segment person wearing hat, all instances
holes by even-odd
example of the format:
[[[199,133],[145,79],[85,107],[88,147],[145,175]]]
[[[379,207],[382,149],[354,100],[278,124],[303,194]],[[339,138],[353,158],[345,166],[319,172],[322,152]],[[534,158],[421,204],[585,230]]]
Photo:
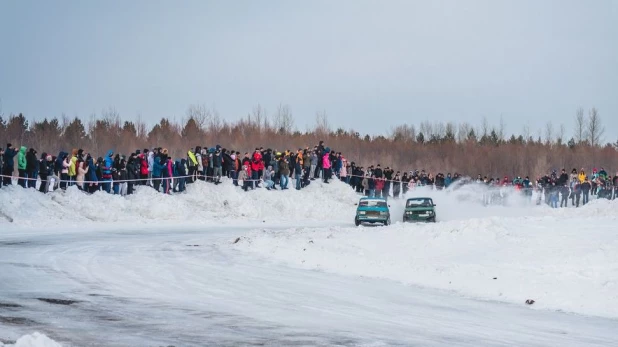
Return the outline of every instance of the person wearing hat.
[[[14,158],[17,154],[17,150],[9,143],[8,143],[4,152],[3,157],[2,178],[4,186],[12,184],[12,176],[14,169]]]

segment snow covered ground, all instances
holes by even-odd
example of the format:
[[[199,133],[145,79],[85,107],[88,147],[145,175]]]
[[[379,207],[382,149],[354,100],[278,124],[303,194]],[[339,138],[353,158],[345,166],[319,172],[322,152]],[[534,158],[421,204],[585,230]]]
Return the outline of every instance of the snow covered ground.
[[[74,189],[47,195],[14,187],[0,189],[0,345],[31,346],[61,346],[145,346],[266,345],[381,346],[385,345],[464,346],[615,346],[618,339],[618,236],[616,202],[596,201],[581,209],[554,210],[512,198],[508,207],[484,207],[469,198],[480,192],[465,187],[455,192],[414,192],[432,196],[438,205],[438,223],[425,225],[395,223],[389,227],[353,227],[356,196],[349,188],[337,182],[327,185],[316,182],[303,191],[269,192],[262,190],[246,193],[228,185],[194,184],[185,195],[165,196],[143,189],[127,199],[104,194],[84,195]],[[394,222],[403,211],[401,202],[391,201]],[[536,300],[533,306],[524,305],[526,299]]]

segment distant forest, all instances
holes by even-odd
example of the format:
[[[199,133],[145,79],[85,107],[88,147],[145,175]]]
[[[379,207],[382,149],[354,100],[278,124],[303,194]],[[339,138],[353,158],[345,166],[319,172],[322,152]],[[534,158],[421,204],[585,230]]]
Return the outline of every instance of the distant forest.
[[[259,104],[244,118],[233,122],[227,121],[214,110],[202,105],[192,105],[187,109],[185,117],[180,122],[164,118],[150,128],[139,116],[136,121],[123,120],[113,107],[86,119],[62,117],[32,121],[22,114],[5,116],[0,110],[0,141],[18,146],[23,145],[38,151],[56,154],[61,150],[68,151],[74,148],[83,148],[97,158],[110,149],[126,155],[138,149],[158,147],[167,148],[174,157],[186,156],[187,150],[196,146],[213,147],[218,144],[225,148],[244,152],[253,150],[257,146],[282,151],[315,146],[320,140],[358,165],[379,164],[403,171],[415,169],[424,169],[430,172],[457,173],[473,176],[479,174],[497,177],[529,176],[534,177],[565,168],[569,171],[584,168],[586,172],[603,167],[612,175],[618,167],[618,142],[604,142],[604,128],[598,111],[594,107],[586,112],[581,108],[573,112],[575,127],[568,132],[563,125],[546,124],[544,129],[523,128],[520,134],[506,135],[504,123],[491,124],[485,119],[476,127],[466,123],[457,124],[425,121],[417,125],[404,124],[393,127],[387,136],[379,135],[361,134],[353,129],[331,128],[326,113],[316,113],[313,129],[297,130],[290,106],[280,105],[270,116]]]

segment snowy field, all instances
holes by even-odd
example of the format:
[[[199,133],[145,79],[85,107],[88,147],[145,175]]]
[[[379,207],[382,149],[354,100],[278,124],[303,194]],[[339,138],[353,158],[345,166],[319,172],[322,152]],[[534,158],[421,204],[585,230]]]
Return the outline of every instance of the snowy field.
[[[316,181],[304,191],[269,192],[261,190],[245,193],[227,184],[216,186],[199,182],[189,186],[187,193],[167,197],[145,188],[127,199],[106,194],[84,195],[74,189],[45,195],[15,187],[0,189],[0,346],[237,346],[241,345],[296,346],[612,346],[618,345],[618,202],[596,201],[582,208],[553,209],[512,198],[506,207],[484,207],[477,202],[480,193],[475,187],[445,192],[414,192],[433,197],[437,205],[438,224],[404,224],[397,222],[403,213],[402,201],[391,201],[393,225],[388,227],[352,226],[358,196],[338,181],[326,186]],[[532,306],[523,304],[528,299],[536,300]]]

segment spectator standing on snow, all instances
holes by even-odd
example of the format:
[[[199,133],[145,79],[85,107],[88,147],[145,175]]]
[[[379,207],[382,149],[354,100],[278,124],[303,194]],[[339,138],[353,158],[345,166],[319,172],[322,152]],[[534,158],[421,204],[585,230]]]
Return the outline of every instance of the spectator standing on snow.
[[[330,177],[331,172],[331,168],[330,153],[325,153],[322,158],[323,175],[323,179],[324,183],[329,183],[328,181]]]
[[[223,163],[222,162],[221,151],[217,149],[213,155],[213,170],[214,182],[215,184],[219,184],[221,179],[222,173],[222,167]]]
[[[586,205],[589,201],[589,196],[592,186],[592,185],[588,177],[585,177],[585,179],[583,183],[581,184],[581,188],[583,197],[582,201],[582,205]]]
[[[79,161],[77,164],[76,184],[79,190],[84,190],[84,183],[86,175],[88,172],[88,163],[84,161]]]
[[[396,200],[397,199],[400,197],[401,187],[401,181],[400,172],[396,172],[395,176],[392,183],[393,185],[393,196]]]
[[[26,156],[26,175],[29,179],[26,182],[26,186],[29,188],[36,188],[37,181],[39,169],[38,160],[36,156],[37,152],[34,148],[30,148]]]
[[[12,176],[14,169],[14,158],[17,154],[17,150],[14,149],[10,143],[8,143],[5,150],[3,154],[3,159],[2,174],[5,176],[2,178],[4,186],[12,184]]]
[[[27,162],[26,155],[27,147],[23,146],[21,146],[21,147],[18,154],[18,171],[19,175],[18,184],[24,188],[26,188],[26,182],[27,176],[26,172]]]

